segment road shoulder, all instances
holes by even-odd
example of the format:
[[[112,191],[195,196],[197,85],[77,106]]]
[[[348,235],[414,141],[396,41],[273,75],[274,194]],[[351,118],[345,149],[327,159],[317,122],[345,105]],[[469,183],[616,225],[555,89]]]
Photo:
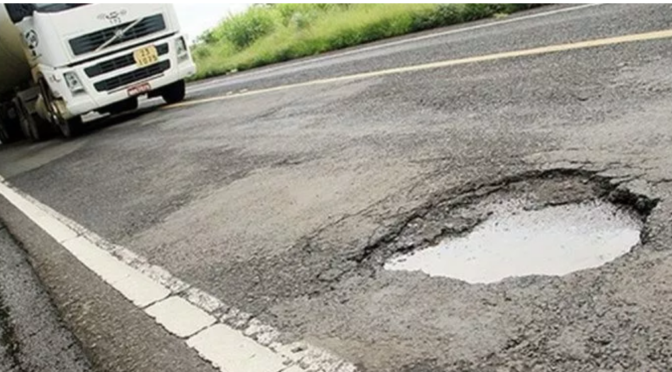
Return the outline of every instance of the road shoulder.
[[[27,371],[56,372],[62,371],[79,372],[91,371],[89,362],[77,341],[60,320],[56,310],[32,269],[26,256],[4,227],[0,228],[0,371]]]
[[[202,359],[181,340],[171,335],[120,294],[101,280],[60,246],[34,223],[3,198],[0,198],[0,218],[14,236],[18,237],[29,256],[36,273],[44,285],[64,323],[81,343],[83,351],[90,359],[93,370],[116,371],[158,371],[165,372],[176,371],[215,372],[214,368]],[[85,369],[68,368],[63,364],[52,371],[85,371]],[[27,370],[51,371],[48,369],[36,368]],[[50,359],[46,356],[39,359]]]

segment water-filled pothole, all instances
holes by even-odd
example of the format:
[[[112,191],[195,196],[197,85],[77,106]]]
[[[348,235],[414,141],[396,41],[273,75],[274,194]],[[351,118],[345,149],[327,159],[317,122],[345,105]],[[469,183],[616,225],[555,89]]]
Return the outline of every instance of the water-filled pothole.
[[[427,203],[411,211],[386,229],[355,258],[361,270],[423,271],[429,275],[455,278],[474,283],[491,283],[505,278],[532,275],[562,275],[583,269],[597,267],[626,253],[641,240],[644,245],[650,237],[646,224],[647,218],[659,200],[639,193],[634,193],[625,185],[587,171],[560,169],[525,173],[487,182],[475,182],[430,196]]]
[[[524,201],[513,201],[499,203],[490,210],[490,215],[466,234],[446,237],[436,245],[389,259],[383,268],[390,270],[422,271],[432,276],[445,276],[473,283],[490,283],[514,276],[539,275],[563,275],[583,269],[598,267],[626,253],[639,242],[642,220],[632,213],[608,202],[593,200],[584,202],[552,206],[529,210]]]

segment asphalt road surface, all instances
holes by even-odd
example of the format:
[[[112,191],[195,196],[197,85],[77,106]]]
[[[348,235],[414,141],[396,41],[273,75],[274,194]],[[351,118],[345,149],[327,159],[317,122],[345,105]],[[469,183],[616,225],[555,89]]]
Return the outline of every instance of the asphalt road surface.
[[[67,371],[78,372],[90,372],[90,366],[77,341],[68,331],[60,320],[54,307],[31,267],[24,253],[8,233],[4,226],[0,226],[0,372],[27,372],[32,371],[55,372]]]
[[[152,100],[140,113],[92,122],[90,132],[76,140],[0,147],[0,174],[16,187],[110,241],[129,248],[182,279],[288,333],[332,351],[365,371],[647,371],[672,369],[672,252],[672,32],[672,5],[597,5],[540,16],[533,15],[570,7],[546,7],[498,22],[483,22],[470,29],[453,28],[413,36],[190,85],[187,104],[167,108]],[[447,234],[465,232],[479,222],[479,202],[527,193],[546,204],[605,197],[635,210],[646,221],[641,241],[631,252],[603,266],[566,275],[513,277],[494,284],[476,284],[414,272],[385,271],[382,262],[398,252],[421,248]],[[124,304],[99,310],[101,315],[71,321],[79,335]],[[57,305],[68,299],[51,287]],[[110,348],[101,347],[91,353],[111,353]],[[185,354],[184,363],[198,364]],[[130,315],[126,323],[142,322]]]

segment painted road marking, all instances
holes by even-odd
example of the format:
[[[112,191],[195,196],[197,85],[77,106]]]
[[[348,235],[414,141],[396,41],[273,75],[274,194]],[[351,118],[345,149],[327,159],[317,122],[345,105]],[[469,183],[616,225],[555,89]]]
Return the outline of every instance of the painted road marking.
[[[195,287],[187,288],[184,293],[188,301],[195,304],[202,309],[211,314],[218,314],[228,310],[227,306],[223,302],[211,295]]]
[[[450,30],[389,42],[382,44],[358,48],[354,50],[340,52],[330,55],[282,65],[277,67],[261,69],[257,71],[251,71],[239,74],[235,76],[222,78],[217,80],[204,82],[196,85],[192,85],[193,88],[188,90],[188,93],[194,93],[235,82],[236,79],[245,78],[251,75],[260,74],[271,73],[278,70],[289,69],[304,65],[345,56],[389,47],[412,42],[461,33],[513,23],[568,12],[579,10],[605,4],[594,3],[540,13],[500,20],[489,23]]]
[[[461,65],[539,55],[606,46],[628,43],[666,39],[672,38],[672,29],[659,31],[651,32],[578,42],[553,45],[528,49],[457,59],[375,71],[317,80],[250,91],[243,93],[192,100],[162,107],[164,109],[184,107],[266,93],[281,91],[297,88],[320,85],[392,75]]]
[[[189,337],[206,328],[214,324],[216,319],[204,311],[194,306],[186,300],[180,297],[172,296],[153,305],[147,308],[146,312],[169,331],[179,337],[184,338]]]
[[[0,176],[0,196],[4,198],[106,283],[114,288],[169,332],[181,338],[203,358],[221,370],[228,372],[356,372],[356,366],[327,351],[303,342],[281,342],[282,334],[273,327],[258,320],[253,315],[227,305],[221,300],[175,277],[163,268],[152,264],[145,258],[125,248],[111,243],[26,194],[12,187]]]
[[[188,344],[199,351],[204,357],[212,361],[213,365],[221,369],[226,370],[248,371],[255,370],[270,372],[278,372],[287,368],[284,364],[283,359],[278,355],[274,353],[268,353],[264,347],[244,336],[241,332],[220,324],[218,324],[203,331],[188,340]]]

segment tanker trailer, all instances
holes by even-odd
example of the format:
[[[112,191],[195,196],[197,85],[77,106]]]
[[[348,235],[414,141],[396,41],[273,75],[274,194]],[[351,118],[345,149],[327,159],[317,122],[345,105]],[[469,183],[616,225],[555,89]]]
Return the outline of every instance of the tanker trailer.
[[[114,114],[138,108],[138,96],[161,97],[168,103],[177,103],[185,98],[185,78],[194,74],[196,69],[186,43],[187,37],[181,33],[175,10],[171,4],[88,4],[37,3],[33,4],[0,4],[0,111],[0,133],[9,141],[22,134],[33,140],[41,140],[58,131],[65,137],[74,137],[83,128],[82,115],[93,112]]]
[[[21,34],[11,21],[4,6],[0,6],[0,125],[0,142],[7,143],[19,139],[22,135],[20,128],[19,118],[15,109],[13,101],[16,92],[22,88],[27,88],[31,85],[30,68],[23,49]]]

